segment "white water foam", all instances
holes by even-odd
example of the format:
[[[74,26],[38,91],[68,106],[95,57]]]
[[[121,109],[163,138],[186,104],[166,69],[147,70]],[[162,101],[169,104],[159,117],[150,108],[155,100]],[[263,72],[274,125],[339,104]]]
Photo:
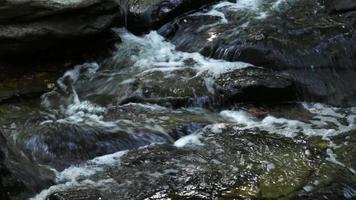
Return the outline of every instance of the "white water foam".
[[[238,129],[245,129],[258,128],[267,132],[282,135],[286,137],[294,137],[300,134],[311,136],[319,136],[328,142],[328,147],[326,151],[326,160],[337,165],[347,168],[351,172],[355,174],[356,170],[354,168],[347,166],[338,160],[336,155],[333,150],[339,148],[332,142],[331,137],[341,134],[356,130],[356,108],[338,108],[318,103],[314,104],[310,103],[303,103],[304,108],[314,115],[311,120],[303,122],[296,120],[281,118],[277,118],[270,115],[261,120],[259,120],[247,112],[240,110],[236,111],[230,110],[221,111],[220,115],[226,119],[240,126]],[[307,150],[306,155],[311,154]]]
[[[193,134],[188,135],[181,138],[174,143],[174,146],[181,148],[187,146],[191,145],[194,146],[200,146],[204,145],[200,140],[201,136],[202,137],[201,135],[197,133],[193,133]]]
[[[251,66],[251,64],[240,62],[231,62],[207,58],[198,53],[189,53],[177,51],[175,45],[167,41],[155,31],[153,31],[142,37],[136,36],[124,29],[116,29],[116,31],[122,40],[123,43],[118,46],[119,49],[115,57],[119,60],[126,56],[127,52],[133,52],[130,58],[133,62],[132,67],[135,67],[139,71],[141,75],[156,71],[161,71],[165,73],[186,68],[191,68],[197,71],[196,76],[206,73],[217,78],[220,74],[234,70]]]
[[[261,120],[257,119],[247,112],[241,110],[239,111],[227,110],[220,112],[221,116],[230,121],[239,124],[243,129],[258,128],[266,131],[283,135],[287,137],[294,137],[300,134],[311,136],[320,136],[325,139],[339,134],[348,132],[352,130],[356,130],[356,126],[355,122],[356,112],[354,112],[354,108],[342,109],[347,113],[343,114],[341,112],[342,108],[333,108],[333,107],[321,104],[312,104],[304,103],[303,105],[307,110],[316,115],[308,122],[301,122],[301,121],[275,117],[270,115]],[[348,119],[348,124],[341,123],[342,119]],[[332,124],[334,126],[329,126]]]
[[[293,1],[291,0],[236,0],[234,3],[229,1],[223,1],[211,7],[210,11],[204,12],[199,12],[191,14],[190,16],[212,16],[219,17],[221,21],[211,24],[203,26],[205,28],[214,26],[218,24],[227,24],[228,20],[225,15],[224,11],[229,11],[244,12],[251,15],[250,20],[253,19],[262,20],[270,16],[273,12],[277,12],[281,11],[283,6],[287,1],[290,5]]]
[[[89,101],[81,101],[75,89],[75,83],[82,81],[91,80],[96,74],[100,67],[97,63],[87,63],[75,66],[74,69],[66,71],[63,76],[57,80],[57,88],[53,91],[49,93],[42,96],[42,106],[49,110],[52,112],[50,115],[52,119],[44,121],[40,124],[55,123],[69,123],[76,124],[81,123],[86,124],[90,126],[98,126],[108,128],[117,128],[116,124],[113,122],[107,122],[103,121],[103,116],[107,111],[107,109]],[[58,97],[59,103],[63,103],[63,105],[60,105],[58,110],[56,109],[58,102],[53,102],[49,99],[50,95],[57,92],[56,89],[68,95],[62,95]]]
[[[74,85],[78,80],[89,79],[93,78],[93,77],[99,69],[101,67],[96,63],[83,63],[85,64],[75,66],[74,69],[66,71],[64,75],[60,78],[57,81],[57,85],[62,91],[67,92],[72,92],[70,91],[69,91],[70,87]]]
[[[61,172],[57,172],[56,176],[56,180],[57,184],[43,191],[30,200],[43,200],[47,198],[51,194],[58,191],[68,190],[76,186],[82,186],[91,187],[89,186],[97,187],[106,186],[104,185],[113,180],[108,179],[97,181],[90,180],[91,176],[97,173],[102,172],[106,169],[112,166],[116,167],[120,165],[122,156],[126,155],[128,151],[120,151],[115,153],[95,158],[82,165],[70,167]]]

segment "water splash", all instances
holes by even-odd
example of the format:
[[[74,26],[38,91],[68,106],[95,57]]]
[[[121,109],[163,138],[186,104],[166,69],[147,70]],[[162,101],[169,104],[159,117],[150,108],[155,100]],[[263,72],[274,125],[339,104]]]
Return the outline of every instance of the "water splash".
[[[287,9],[282,9],[294,2],[294,0],[236,0],[235,2],[223,1],[211,7],[209,11],[198,12],[190,15],[191,16],[210,16],[219,17],[220,21],[200,27],[201,31],[202,29],[215,26],[219,24],[227,24],[229,21],[226,16],[226,12],[233,11],[240,12],[244,12],[246,15],[248,20],[245,24],[252,20],[263,20],[270,16],[274,12],[281,12]]]
[[[105,169],[115,166],[116,167],[120,165],[121,161],[121,157],[127,154],[128,151],[120,151],[115,153],[95,158],[81,165],[69,167],[61,172],[56,172],[56,180],[57,184],[43,191],[34,197],[29,199],[34,200],[43,200],[47,198],[51,194],[57,191],[61,191],[72,188],[76,186],[84,186],[88,187],[92,186],[99,187],[105,186],[105,185],[112,181],[110,179],[102,180],[98,181],[98,182],[90,180],[90,177],[95,174],[105,171]]]
[[[41,124],[54,123],[67,123],[78,124],[83,123],[92,126],[99,126],[109,128],[114,128],[116,127],[115,123],[111,122],[107,122],[103,121],[103,116],[107,111],[107,109],[96,104],[86,100],[82,101],[78,95],[75,86],[78,82],[82,82],[89,81],[94,78],[96,74],[100,67],[97,63],[87,63],[75,66],[73,70],[68,70],[62,77],[57,80],[57,87],[52,91],[43,95],[41,105],[43,109],[47,111],[46,115],[50,118]]]
[[[260,128],[261,129],[273,133],[277,133],[289,137],[294,137],[300,134],[311,136],[320,136],[327,141],[330,137],[349,132],[356,129],[355,119],[356,115],[355,108],[338,108],[318,103],[314,104],[310,103],[302,103],[303,107],[315,116],[311,120],[304,122],[301,121],[283,118],[278,118],[270,115],[260,120],[256,118],[246,111],[240,110],[237,111],[233,110],[225,110],[220,113],[224,118],[240,125],[242,129]],[[346,124],[340,122],[346,119],[349,122]]]
[[[223,73],[236,69],[244,68],[252,65],[242,62],[231,62],[207,58],[198,53],[190,53],[177,51],[175,45],[165,40],[165,38],[160,35],[155,31],[153,31],[142,37],[138,37],[124,29],[116,29],[116,31],[123,43],[118,46],[118,50],[114,58],[115,58],[116,62],[120,64],[129,57],[131,61],[130,65],[136,69],[139,74],[144,74],[155,71],[161,71],[167,73],[177,70],[187,68],[195,69],[197,72],[196,76],[200,75],[206,72],[214,76],[217,76]]]

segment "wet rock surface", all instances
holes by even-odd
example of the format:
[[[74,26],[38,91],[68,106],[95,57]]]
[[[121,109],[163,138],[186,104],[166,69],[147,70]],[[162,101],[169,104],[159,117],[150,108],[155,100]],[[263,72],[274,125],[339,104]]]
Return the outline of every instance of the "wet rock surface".
[[[169,23],[159,30],[163,35],[167,36],[179,49],[187,51],[198,51],[207,56],[231,60],[245,61],[260,66],[280,69],[298,67],[327,67],[352,68],[354,59],[353,55],[354,47],[352,41],[355,36],[354,31],[354,22],[341,15],[329,15],[318,1],[314,1],[282,2],[278,4],[273,1],[266,1],[251,8],[247,6],[239,9],[238,4],[235,8],[227,3],[215,9],[225,15],[225,19],[219,16],[204,14],[204,12],[186,16]],[[345,46],[345,50],[340,48]]]
[[[331,11],[338,12],[344,12],[351,11],[356,9],[356,3],[354,1],[350,0],[342,0],[338,1],[334,0],[327,0],[326,3],[326,4]]]
[[[103,198],[100,194],[100,192],[93,190],[85,190],[77,191],[79,190],[75,190],[71,191],[63,192],[53,194],[47,198],[50,200],[61,200],[65,199],[78,200],[84,199],[88,200],[92,200],[103,199]]]
[[[194,10],[213,2],[216,2],[217,0],[162,0],[127,0],[127,13],[128,15],[126,21],[127,26],[131,31],[136,32],[142,32],[147,31],[158,28],[164,24],[178,16],[182,15],[186,12]]]
[[[243,131],[236,127],[225,127],[218,133],[213,133],[207,128],[201,139],[204,144],[197,146],[186,145],[183,149],[168,145],[157,145],[130,152],[127,156],[123,157],[119,167],[115,166],[108,169],[109,179],[111,183],[109,188],[101,188],[101,195],[103,199],[249,199],[277,199],[282,198],[286,199],[311,198],[316,194],[329,198],[344,198],[343,193],[342,179],[352,172],[343,171],[336,165],[324,163],[322,158],[326,156],[323,150],[312,142],[305,141],[301,139],[297,141],[289,139],[266,132],[252,131]],[[333,174],[327,179],[322,178],[325,171]],[[94,181],[99,181],[101,175],[90,177]],[[315,189],[316,193],[310,192],[307,186]],[[78,189],[75,193],[80,194],[83,190]],[[332,187],[333,193],[326,192]],[[66,195],[66,191],[61,194]]]
[[[39,51],[45,52],[49,50],[53,52],[70,51],[75,52],[75,49],[85,49],[85,44],[89,42],[93,45],[98,40],[103,43],[102,38],[108,38],[111,27],[117,23],[118,19],[119,6],[118,2],[114,0],[106,1],[97,0],[85,1],[17,1],[5,0],[0,6],[0,42],[1,46],[0,51],[0,55],[23,54],[33,54]]]
[[[39,167],[34,163],[32,162],[16,148],[16,146],[1,133],[0,138],[1,145],[0,154],[0,183],[1,199],[19,199],[28,198],[32,196],[33,194],[38,192],[54,183],[53,179],[55,174],[51,171],[45,167]]]
[[[353,4],[348,1],[266,0],[210,1],[171,0],[85,1],[39,1],[4,1],[0,3],[0,44],[5,41],[3,48],[14,50],[7,53],[21,53],[17,47],[34,47],[33,56],[0,58],[0,91],[0,199],[7,199],[88,199],[175,199],[352,199],[356,197],[355,153],[356,108],[349,105],[355,105],[355,22],[352,16]],[[136,34],[159,28],[168,22],[162,29],[137,36],[122,28],[113,28],[110,37],[108,30],[116,23],[124,24]],[[52,49],[59,46],[54,52],[39,53],[40,50]],[[14,42],[8,39],[22,37]],[[24,12],[16,12],[20,7]],[[335,107],[328,104],[343,106]]]
[[[326,76],[318,77],[318,73],[328,74],[329,77],[334,75],[340,77],[351,85],[351,80],[346,74],[354,74],[355,50],[355,21],[344,15],[336,15],[330,14],[321,1],[264,1],[252,6],[247,3],[242,5],[227,2],[218,4],[207,10],[179,18],[161,28],[159,32],[175,44],[179,50],[191,52],[201,52],[204,56],[234,61],[243,61],[259,66],[288,72],[293,71],[301,91],[299,95],[301,99],[323,101],[338,105],[353,105],[355,87],[350,89],[344,85],[334,84]],[[305,74],[316,74],[309,80],[318,79],[314,82],[306,82],[303,78]],[[324,86],[324,94],[319,95],[317,87]],[[352,91],[352,94],[344,95]]]
[[[148,73],[127,85],[122,85],[121,89],[125,91],[128,96],[119,103],[122,104],[133,102],[140,103],[151,103],[176,108],[191,106],[216,107],[227,106],[236,103],[262,103],[285,102],[297,100],[297,93],[294,79],[286,74],[282,74],[276,71],[255,67],[244,68],[222,74],[217,78],[213,78],[205,74],[197,75],[193,70],[185,69],[174,71],[168,78],[164,72],[156,72]],[[211,83],[206,80],[211,80]]]
[[[276,72],[262,68],[250,67],[252,68],[248,68],[234,71],[230,73],[222,74],[219,79],[217,79],[215,84],[217,96],[218,99],[222,99],[223,102],[222,105],[227,105],[233,103],[248,102],[260,103],[296,101],[296,91],[293,79],[287,75]]]
[[[57,77],[47,73],[36,73],[34,74],[27,74],[21,77],[16,78],[12,78],[1,80],[0,85],[0,102],[6,100],[16,97],[23,96],[29,96],[27,97],[36,96],[40,96],[42,93],[51,91],[54,87],[54,83]]]
[[[190,134],[200,129],[207,124],[217,121],[226,121],[216,114],[207,112],[203,110],[174,110],[154,105],[132,104],[112,108],[103,113],[103,119],[94,115],[63,116],[57,119],[51,119],[51,115],[43,115],[39,117],[40,113],[25,106],[12,108],[5,106],[2,112],[3,116],[8,115],[1,123],[3,124],[3,131],[15,142],[17,147],[21,149],[26,156],[35,162],[52,167],[58,170],[62,170],[74,164],[78,164],[95,157],[113,153],[118,151],[136,148],[154,143],[172,143],[179,138]],[[17,122],[11,122],[14,118]]]

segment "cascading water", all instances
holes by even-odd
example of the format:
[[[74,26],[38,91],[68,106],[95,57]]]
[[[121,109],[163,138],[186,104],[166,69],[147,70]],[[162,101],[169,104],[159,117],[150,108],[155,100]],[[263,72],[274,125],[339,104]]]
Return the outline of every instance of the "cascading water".
[[[354,154],[354,134],[356,130],[356,107],[339,108],[320,103],[300,102],[294,103],[284,102],[279,105],[253,105],[239,102],[232,106],[221,103],[216,96],[220,92],[216,82],[229,74],[249,69],[260,71],[260,67],[245,62],[220,60],[206,57],[197,52],[183,52],[155,31],[139,36],[132,34],[125,29],[113,29],[121,39],[114,54],[99,63],[86,63],[66,72],[57,82],[54,90],[41,96],[41,104],[8,127],[3,127],[5,133],[13,133],[16,128],[16,136],[13,140],[31,160],[54,171],[56,178],[54,184],[31,198],[35,200],[45,199],[56,193],[75,191],[104,199],[209,199],[213,194],[217,199],[254,198],[260,197],[274,199],[297,193],[300,197],[314,191],[319,192],[335,179],[342,189],[344,197],[350,199],[355,197],[356,172],[353,155],[347,155],[347,150]],[[220,2],[207,9],[189,14],[189,17],[206,16],[218,19],[196,28],[201,30],[212,29],[229,23],[229,12],[244,12],[244,17],[237,29],[243,29],[258,20],[262,20],[275,12],[281,12],[297,1],[284,0],[239,0],[235,2]],[[243,79],[243,83],[253,85],[264,81]],[[210,32],[206,42],[214,41],[219,35]],[[19,106],[10,112],[23,112],[28,108]],[[242,88],[227,88],[234,91]],[[275,197],[273,192],[282,194]]]
[[[278,117],[271,115],[258,119],[245,110],[224,110],[219,113],[215,113],[198,107],[181,108],[176,110],[147,103],[130,103],[126,105],[119,105],[120,99],[133,95],[144,95],[144,89],[139,87],[131,89],[133,83],[143,79],[147,83],[158,81],[162,84],[170,84],[165,79],[169,81],[179,73],[181,80],[192,80],[200,76],[204,76],[201,87],[207,90],[206,96],[214,92],[210,86],[219,75],[230,71],[246,68],[249,64],[208,59],[196,53],[184,53],[175,50],[174,45],[167,42],[154,31],[142,37],[135,36],[122,29],[116,31],[122,39],[122,44],[118,44],[118,49],[115,55],[102,64],[100,70],[97,64],[85,64],[67,72],[63,77],[58,80],[58,90],[63,91],[60,95],[61,99],[56,101],[60,108],[49,109],[49,116],[55,116],[55,113],[61,113],[63,117],[44,121],[40,124],[63,123],[85,124],[91,126],[101,126],[111,130],[118,129],[128,131],[140,138],[134,127],[141,128],[146,127],[145,131],[154,132],[170,135],[170,130],[172,126],[169,121],[175,120],[174,125],[187,124],[194,122],[209,125],[204,129],[192,129],[191,134],[187,136],[181,135],[177,138],[184,136],[173,144],[180,149],[189,146],[199,146],[204,145],[204,130],[210,129],[216,134],[220,134],[227,127],[233,125],[238,130],[260,129],[272,134],[277,134],[287,137],[296,138],[305,136],[310,137],[321,137],[326,142],[328,147],[325,151],[326,155],[325,159],[349,170],[351,174],[355,174],[355,169],[339,161],[337,157],[333,152],[339,148],[333,142],[333,137],[356,130],[356,108],[336,108],[321,104],[303,103],[300,109],[309,112],[310,116],[304,119],[298,119]],[[53,192],[65,190],[75,187],[94,188],[104,191],[111,187],[116,188],[114,179],[101,178],[100,174],[107,170],[117,167],[121,156],[127,153],[127,150],[101,157],[80,165],[71,167],[57,173],[57,180],[58,184],[40,193],[33,199],[42,199]],[[125,116],[119,109],[129,107],[146,116],[142,118],[137,116]],[[48,98],[53,92],[44,95],[42,104],[49,108],[52,104]],[[103,104],[101,100],[103,96],[111,96],[111,102]],[[158,142],[174,142],[173,139]],[[153,77],[151,73],[155,73],[160,78]],[[214,66],[225,66],[218,69]],[[152,97],[159,97],[157,93]]]

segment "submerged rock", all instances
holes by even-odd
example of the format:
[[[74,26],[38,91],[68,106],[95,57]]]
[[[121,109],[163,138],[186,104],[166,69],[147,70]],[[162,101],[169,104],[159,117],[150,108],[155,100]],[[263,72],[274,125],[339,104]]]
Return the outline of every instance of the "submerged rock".
[[[3,199],[22,199],[27,198],[34,194],[51,185],[54,181],[54,176],[53,172],[48,169],[44,167],[40,166],[32,162],[20,151],[16,147],[10,140],[6,139],[2,132],[0,130],[0,193],[1,191],[0,198]]]
[[[12,129],[11,123],[3,129],[7,134],[13,136],[18,148],[24,151],[27,156],[34,161],[41,164],[48,165],[58,170],[62,170],[67,167],[74,164],[78,164],[95,157],[113,153],[118,151],[137,148],[154,143],[172,143],[179,138],[192,133],[200,129],[207,124],[217,121],[224,121],[219,115],[198,110],[177,110],[177,111],[154,105],[132,104],[112,108],[101,115],[97,113],[90,113],[90,107],[86,110],[78,110],[70,116],[62,116],[62,118],[48,120],[48,116],[42,114],[40,117],[33,116],[15,117],[16,123]],[[12,119],[10,116],[0,121],[3,125]],[[19,110],[17,112],[21,113],[23,111]]]
[[[168,75],[163,71],[157,71],[149,72],[137,77],[131,81],[120,85],[120,87],[114,89],[115,93],[119,99],[119,104],[122,105],[130,103],[145,103],[156,104],[167,107],[177,108],[193,106],[204,107],[212,107],[217,108],[230,105],[236,103],[278,103],[297,100],[297,89],[293,78],[285,74],[276,71],[258,67],[247,67],[249,68],[237,69],[230,72],[226,72],[214,77],[207,72],[199,74],[192,69],[184,68],[170,72]],[[84,85],[84,87],[79,86],[78,91],[82,94],[86,95],[94,91]],[[95,99],[95,96],[88,95],[89,99],[91,98]],[[223,68],[226,66],[218,66],[217,64],[216,68]],[[113,97],[107,96],[107,101]]]

